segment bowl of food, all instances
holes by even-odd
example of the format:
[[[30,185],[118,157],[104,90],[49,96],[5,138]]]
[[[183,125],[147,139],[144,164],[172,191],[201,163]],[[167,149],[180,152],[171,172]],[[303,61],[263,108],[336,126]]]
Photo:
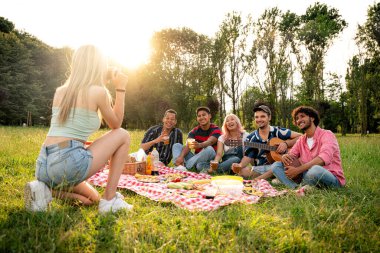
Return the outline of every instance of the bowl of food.
[[[230,176],[220,176],[223,178],[217,177],[216,178],[218,179],[212,179],[211,185],[218,189],[218,194],[224,194],[228,195],[239,196],[242,194],[244,186],[243,184],[243,180],[238,177],[234,178],[227,178]]]

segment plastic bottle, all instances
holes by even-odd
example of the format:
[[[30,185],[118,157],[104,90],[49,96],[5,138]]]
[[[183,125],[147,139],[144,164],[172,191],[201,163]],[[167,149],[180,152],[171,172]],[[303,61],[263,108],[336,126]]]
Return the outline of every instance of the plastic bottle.
[[[152,155],[150,152],[149,154],[146,158],[146,173],[147,175],[151,175],[152,173],[153,162]]]
[[[152,168],[152,175],[159,175],[158,171],[158,167],[157,167],[160,161],[159,160],[159,154],[155,147],[151,153],[153,162],[152,165],[153,165]]]
[[[155,165],[159,163],[159,152],[155,149],[157,148],[153,148],[152,152],[150,153],[152,154],[154,158],[153,160],[153,164]]]

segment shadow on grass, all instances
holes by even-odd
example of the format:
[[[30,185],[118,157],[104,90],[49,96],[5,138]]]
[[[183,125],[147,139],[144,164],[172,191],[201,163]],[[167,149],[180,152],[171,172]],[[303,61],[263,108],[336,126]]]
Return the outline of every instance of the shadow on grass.
[[[54,251],[58,249],[64,249],[64,244],[67,238],[71,237],[70,232],[73,227],[83,218],[80,210],[74,210],[71,208],[64,208],[66,209],[54,210],[46,212],[30,212],[25,210],[13,212],[9,212],[7,219],[1,221],[0,227],[3,233],[8,235],[1,240],[1,249],[13,252],[22,252],[26,251],[39,252],[43,252]]]
[[[91,252],[108,252],[114,248],[115,236],[115,224],[120,214],[115,214],[99,215],[97,211],[97,207],[80,207],[67,206],[57,207],[53,206],[46,212],[31,212],[24,210],[12,211],[8,212],[8,216],[0,221],[0,252],[79,252],[77,250]],[[96,211],[92,210],[96,208]]]

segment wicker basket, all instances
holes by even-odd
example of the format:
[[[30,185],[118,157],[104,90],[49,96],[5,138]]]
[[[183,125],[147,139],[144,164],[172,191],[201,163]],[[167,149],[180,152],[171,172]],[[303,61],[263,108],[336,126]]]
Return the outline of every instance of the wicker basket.
[[[124,168],[122,173],[125,174],[131,175],[135,175],[137,173],[143,175],[147,174],[146,173],[146,161],[141,161],[143,162],[137,162],[125,163]]]

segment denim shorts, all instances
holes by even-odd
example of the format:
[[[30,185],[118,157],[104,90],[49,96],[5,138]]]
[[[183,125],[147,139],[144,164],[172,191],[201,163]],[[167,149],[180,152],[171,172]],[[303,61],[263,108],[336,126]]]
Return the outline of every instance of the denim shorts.
[[[82,142],[75,140],[71,140],[47,146],[42,146],[41,150],[36,162],[36,178],[53,188],[74,186],[82,182],[87,178],[92,162],[93,157],[91,151],[84,148],[84,144]]]

